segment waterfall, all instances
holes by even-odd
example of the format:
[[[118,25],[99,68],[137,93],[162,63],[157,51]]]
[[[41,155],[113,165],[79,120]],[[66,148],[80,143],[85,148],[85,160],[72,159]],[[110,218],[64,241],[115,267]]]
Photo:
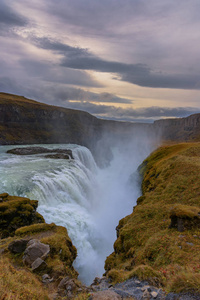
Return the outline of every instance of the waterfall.
[[[47,223],[53,222],[58,225],[65,226],[74,245],[76,246],[78,253],[74,266],[80,275],[80,279],[86,284],[90,284],[96,276],[101,276],[104,272],[104,262],[106,258],[113,250],[113,244],[116,238],[115,228],[118,224],[119,219],[131,213],[133,208],[140,193],[140,187],[138,183],[137,167],[149,152],[149,148],[138,151],[138,145],[134,144],[130,144],[128,149],[113,148],[113,159],[106,168],[100,169],[96,164],[91,152],[85,147],[74,145],[39,145],[52,148],[72,149],[74,159],[67,160],[46,158],[42,155],[17,156],[5,153],[7,149],[14,148],[10,146],[0,146],[0,192],[7,192],[12,195],[25,196],[31,199],[35,199],[39,200],[38,210],[44,217]],[[131,182],[129,181],[133,174],[135,179]]]

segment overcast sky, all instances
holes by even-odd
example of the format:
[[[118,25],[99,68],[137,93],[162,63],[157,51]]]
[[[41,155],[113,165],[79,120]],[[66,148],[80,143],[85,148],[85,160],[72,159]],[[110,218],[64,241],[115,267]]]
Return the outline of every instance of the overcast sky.
[[[149,122],[160,118],[181,117],[200,112],[200,0],[46,0],[0,0],[0,91],[22,95],[39,101],[64,107],[85,110],[98,117],[120,120],[139,121]]]

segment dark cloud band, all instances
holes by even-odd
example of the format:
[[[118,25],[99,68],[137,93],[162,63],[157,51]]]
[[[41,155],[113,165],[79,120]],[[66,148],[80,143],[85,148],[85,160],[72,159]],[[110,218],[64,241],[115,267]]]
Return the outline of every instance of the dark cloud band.
[[[77,47],[73,47],[56,41],[50,40],[47,38],[34,38],[33,41],[38,47],[49,50],[61,53],[64,56],[61,62],[61,66],[73,69],[80,70],[90,70],[94,71],[103,72],[113,73],[118,75],[118,79],[134,84],[145,87],[161,88],[182,89],[200,89],[200,76],[196,74],[176,74],[172,73],[156,72],[146,65],[141,63],[134,64],[130,64],[113,61],[107,61],[100,58],[94,55],[87,49]]]

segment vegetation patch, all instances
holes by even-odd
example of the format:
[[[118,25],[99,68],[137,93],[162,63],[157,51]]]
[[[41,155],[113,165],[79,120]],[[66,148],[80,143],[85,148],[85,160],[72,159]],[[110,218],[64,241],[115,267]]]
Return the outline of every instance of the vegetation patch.
[[[36,200],[31,200],[27,198],[14,196],[10,196],[6,193],[2,194],[0,194],[0,200],[1,198],[0,207],[0,236],[1,238],[5,238],[9,236],[13,236],[17,228],[35,223],[42,223],[44,222],[44,218],[37,212],[36,213],[36,209],[38,205],[38,201]]]
[[[134,208],[133,213],[121,220],[117,228],[117,239],[114,245],[114,251],[107,259],[105,263],[106,274],[115,281],[132,276],[136,276],[150,281],[155,279],[168,291],[179,292],[191,290],[199,292],[199,286],[200,260],[199,256],[200,246],[199,224],[200,200],[200,185],[199,181],[200,167],[200,143],[188,143],[161,147],[152,153],[138,169],[143,177],[142,186],[142,195],[138,200],[138,205]],[[178,285],[179,279],[179,275],[181,279],[181,290]],[[189,276],[191,279],[185,278]]]
[[[37,233],[50,230],[54,230],[56,227],[57,226],[53,223],[49,224],[45,223],[40,223],[42,224],[35,224],[27,226],[22,227],[20,228],[15,231],[15,235],[18,236],[33,235]]]
[[[32,273],[27,270],[23,269],[16,269],[10,262],[7,258],[1,256],[0,259],[0,299],[6,299],[25,300],[29,300],[31,299],[36,300],[40,299],[43,300],[47,300],[49,299],[47,291],[39,280]]]

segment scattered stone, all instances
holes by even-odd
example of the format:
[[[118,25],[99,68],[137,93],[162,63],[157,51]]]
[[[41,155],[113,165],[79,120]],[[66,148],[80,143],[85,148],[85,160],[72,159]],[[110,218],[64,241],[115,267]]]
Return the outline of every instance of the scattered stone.
[[[154,291],[150,293],[151,295],[154,299],[157,298],[158,294],[158,293]]]
[[[59,296],[64,297],[62,296],[67,296],[68,298],[66,299],[70,299],[73,298],[73,295],[77,294],[77,291],[80,287],[81,286],[77,284],[74,279],[70,279],[70,277],[66,276],[68,277],[63,278],[58,286],[58,292]]]
[[[40,258],[43,260],[45,260],[48,255],[50,251],[50,247],[48,244],[44,244],[40,242],[40,241],[36,239],[33,239],[28,242],[27,247],[24,253],[23,259],[23,263],[26,265],[31,266],[34,261],[38,258]]]
[[[108,278],[104,277],[100,278],[96,277],[91,285],[91,287],[95,289],[97,291],[107,289],[112,287],[112,284],[110,284],[110,280]]]
[[[194,246],[194,244],[189,242],[186,242],[186,244],[190,246]]]
[[[147,281],[141,281],[136,278],[131,278],[123,282],[119,283],[116,284],[111,287],[110,288],[110,283],[108,279],[103,277],[104,278],[96,278],[91,286],[93,290],[97,291],[95,292],[102,291],[112,291],[119,295],[122,299],[134,298],[136,300],[145,300],[149,299],[151,300],[155,299],[158,300],[162,300],[166,298],[165,294],[162,289],[159,289],[153,286],[150,286]],[[92,297],[92,295],[90,299],[94,299]]]
[[[47,284],[53,282],[54,279],[53,278],[49,278],[51,277],[47,274],[44,274],[42,277],[42,283]]]
[[[149,285],[145,285],[147,286],[143,286],[141,289],[143,292],[147,290],[149,293],[151,290],[151,289]]]
[[[65,289],[68,281],[70,280],[70,277],[66,276],[68,277],[63,278],[59,284],[58,287],[58,289]]]
[[[197,235],[193,235],[194,238],[198,238],[198,236]]]
[[[21,240],[16,240],[12,242],[8,245],[8,250],[13,253],[15,254],[24,252],[29,241],[30,240],[23,239],[19,239]]]
[[[139,280],[135,280],[136,285],[137,284],[140,284],[140,281]]]
[[[46,262],[39,257],[31,264],[32,271],[40,271],[46,268],[47,265]]]
[[[150,300],[151,296],[148,290],[145,290],[142,297],[142,300]]]
[[[49,280],[50,278],[51,277],[47,274],[43,274],[45,275],[42,275],[42,281]]]

